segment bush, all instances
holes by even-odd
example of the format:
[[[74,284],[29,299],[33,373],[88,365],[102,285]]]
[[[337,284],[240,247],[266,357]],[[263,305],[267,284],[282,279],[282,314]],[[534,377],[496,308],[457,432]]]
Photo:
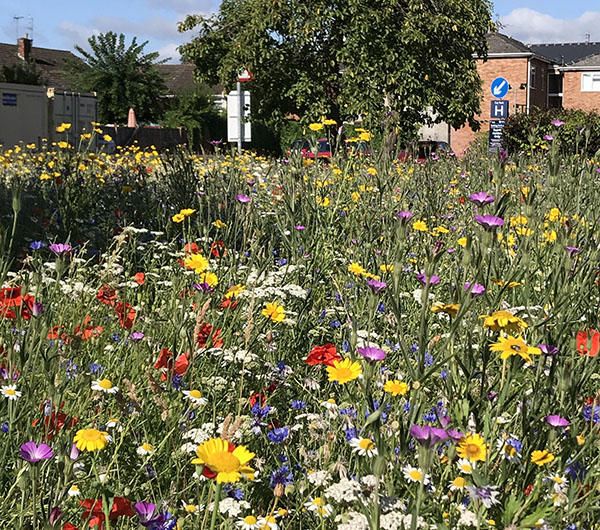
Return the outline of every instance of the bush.
[[[534,108],[530,114],[517,114],[509,117],[504,131],[505,135],[504,146],[510,152],[516,152],[529,149],[533,146],[547,148],[547,141],[543,138],[549,134],[561,142],[561,151],[565,154],[572,154],[578,152],[585,155],[592,155],[600,149],[600,115],[596,113],[587,113],[581,110],[552,109],[544,110]],[[563,126],[558,127],[551,122],[558,121],[564,122]]]

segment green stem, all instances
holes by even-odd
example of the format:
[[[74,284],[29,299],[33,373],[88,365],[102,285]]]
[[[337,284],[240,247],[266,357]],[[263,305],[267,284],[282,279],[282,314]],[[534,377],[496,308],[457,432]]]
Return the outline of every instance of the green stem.
[[[222,485],[221,483],[216,483],[215,494],[213,509],[211,520],[210,530],[214,530],[216,525],[217,514],[219,510],[219,505],[221,493]]]

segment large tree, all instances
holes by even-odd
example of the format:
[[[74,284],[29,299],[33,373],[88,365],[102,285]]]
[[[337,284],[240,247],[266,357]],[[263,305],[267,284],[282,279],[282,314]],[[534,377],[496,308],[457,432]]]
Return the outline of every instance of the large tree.
[[[117,35],[113,31],[88,38],[90,48],[89,52],[79,46],[75,46],[86,66],[82,71],[80,64],[72,66],[72,72],[75,76],[77,89],[84,91],[95,91],[98,96],[99,119],[103,122],[126,122],[129,108],[133,108],[139,121],[156,121],[160,116],[161,103],[160,98],[166,91],[164,80],[155,66],[159,56],[158,52],[144,53],[144,48],[148,41],[138,44],[135,36],[130,45],[126,47],[124,34]]]
[[[218,13],[211,16],[189,15],[180,26],[180,31],[197,29],[198,35],[179,49],[184,58],[195,63],[201,80],[210,84],[222,83],[231,88],[240,69],[248,66],[256,77],[249,84],[253,97],[253,114],[260,119],[276,119],[288,114],[298,114],[309,121],[325,115],[337,120],[360,115],[375,122],[388,115],[400,125],[411,128],[425,118],[430,108],[441,119],[456,127],[472,120],[479,107],[481,86],[473,55],[486,55],[485,36],[492,26],[490,2],[484,0],[223,0]]]

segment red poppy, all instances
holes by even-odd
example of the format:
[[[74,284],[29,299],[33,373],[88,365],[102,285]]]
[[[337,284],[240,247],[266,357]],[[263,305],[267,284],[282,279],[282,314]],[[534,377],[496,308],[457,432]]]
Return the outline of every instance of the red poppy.
[[[117,315],[119,319],[120,325],[125,329],[131,329],[134,323],[136,315],[135,309],[131,305],[124,302],[120,302],[116,304],[115,310]]]
[[[249,401],[250,407],[254,407],[255,403],[259,403],[261,408],[264,407],[266,400],[266,396],[264,392],[256,392],[250,396]]]
[[[11,307],[20,306],[22,303],[21,286],[17,287],[7,287],[0,289],[0,306],[7,307]]]
[[[57,413],[55,407],[52,407],[50,414],[44,414],[43,425],[43,437],[44,441],[50,441],[58,434],[61,429],[71,429],[80,420],[77,418],[66,414],[62,412]],[[36,427],[40,422],[39,418],[32,422],[32,426]],[[40,407],[40,413],[46,405],[44,401]],[[60,404],[59,411],[63,406],[65,404]]]
[[[166,382],[167,378],[167,373],[172,371],[172,375],[180,376],[185,374],[189,366],[189,357],[185,354],[181,354],[175,359],[175,363],[173,365],[173,353],[164,347],[161,351],[157,360],[153,365],[155,369],[162,369],[166,372],[162,372],[161,379]]]
[[[224,309],[229,309],[233,311],[237,306],[238,306],[239,302],[238,300],[234,300],[231,298],[226,298],[224,299],[223,299],[219,307],[219,308]]]
[[[62,530],[79,530],[79,528],[70,523],[66,522],[62,527]]]
[[[20,286],[16,287],[8,287],[0,289],[0,316],[9,319],[16,319],[19,313],[23,319],[28,320],[31,318],[33,309],[34,297],[29,294],[22,295]],[[15,310],[20,307],[19,311]]]
[[[134,275],[134,281],[139,285],[143,285],[145,282],[145,273],[143,272],[139,272]]]
[[[334,344],[329,343],[322,346],[315,346],[309,354],[305,362],[309,365],[314,366],[312,365],[324,364],[328,366],[333,366],[333,361],[341,361],[342,357],[337,352]]]
[[[593,330],[586,331],[578,331],[576,338],[577,350],[580,355],[586,355],[590,357],[594,357],[597,356],[600,350],[600,332]],[[590,346],[588,350],[588,345]]]
[[[59,335],[58,331],[64,327],[62,326],[56,325],[48,331],[47,335],[47,339],[50,340],[54,340],[58,339]]]
[[[217,473],[211,470],[208,466],[204,466],[203,469],[202,473],[206,478],[213,479],[217,477]],[[231,453],[235,450],[236,446],[230,442],[228,442],[228,452]]]
[[[96,296],[97,300],[107,305],[114,306],[116,302],[117,298],[116,294],[116,290],[108,285],[105,285],[101,287]]]
[[[87,340],[93,337],[97,337],[99,335],[103,332],[103,327],[97,326],[88,325],[90,321],[91,317],[88,315],[86,315],[82,326],[77,326],[73,335],[82,339],[80,340]],[[60,337],[64,340],[62,336]]]
[[[187,243],[184,248],[186,255],[192,254],[196,254],[200,253],[200,251],[198,245],[194,242],[190,242],[192,243]]]
[[[197,339],[197,343],[199,347],[206,347],[210,339],[210,347],[219,348],[223,347],[224,341],[219,338],[221,332],[221,328],[213,328],[213,326],[207,323],[203,323],[198,334]]]
[[[225,245],[223,241],[219,240],[212,243],[211,246],[210,250],[213,256],[217,258],[219,258],[223,257],[228,253],[225,249]]]
[[[105,515],[102,510],[103,499],[85,499],[78,502],[85,510],[82,515],[83,520],[89,520],[89,526],[92,527],[100,525],[101,530],[104,526]],[[109,520],[113,520],[120,516],[134,517],[135,513],[128,499],[121,497],[114,497],[112,507],[109,516]]]
[[[534,489],[534,485],[533,484],[529,484],[526,488],[524,494],[525,492],[525,496],[529,496],[533,490]]]

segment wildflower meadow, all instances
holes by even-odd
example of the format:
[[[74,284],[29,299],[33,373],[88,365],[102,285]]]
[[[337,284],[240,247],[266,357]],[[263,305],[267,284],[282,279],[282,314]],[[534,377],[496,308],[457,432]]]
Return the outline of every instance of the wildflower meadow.
[[[180,149],[163,152],[134,146],[109,154],[69,143],[67,126],[63,143],[22,146],[0,151],[0,519],[3,529],[285,529],[394,530],[479,528],[595,529],[600,518],[600,333],[599,329],[600,160],[563,152],[560,121],[544,143],[510,154],[433,155],[421,160],[378,152],[355,154],[342,149],[329,160],[311,160],[295,154],[282,161],[225,149],[202,156]],[[337,127],[327,120],[310,128],[315,137]]]

